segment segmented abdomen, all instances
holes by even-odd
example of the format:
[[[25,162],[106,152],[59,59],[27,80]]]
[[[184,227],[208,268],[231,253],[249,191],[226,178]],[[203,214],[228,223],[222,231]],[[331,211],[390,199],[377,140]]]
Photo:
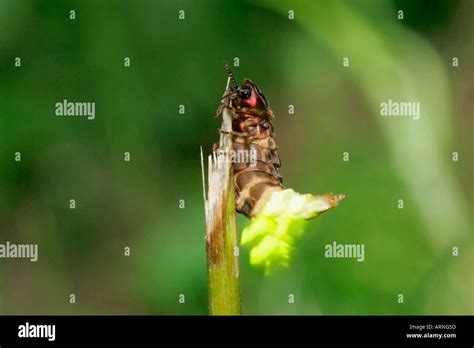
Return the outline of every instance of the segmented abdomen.
[[[249,141],[248,137],[235,137],[233,145],[235,151],[255,151],[255,163],[234,163],[234,173],[236,196],[236,210],[250,218],[254,217],[258,213],[260,206],[260,202],[265,195],[274,190],[280,190],[284,189],[281,176],[279,174],[280,160],[278,155],[276,141],[271,137],[259,138]]]

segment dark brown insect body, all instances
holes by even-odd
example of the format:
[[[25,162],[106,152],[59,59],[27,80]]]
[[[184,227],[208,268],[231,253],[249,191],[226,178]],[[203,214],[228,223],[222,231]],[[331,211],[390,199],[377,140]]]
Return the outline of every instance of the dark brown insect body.
[[[254,152],[256,161],[244,163],[233,163],[236,195],[236,210],[250,218],[256,215],[259,210],[262,198],[272,190],[283,190],[282,179],[279,174],[280,160],[277,151],[278,147],[274,138],[272,122],[274,115],[264,95],[254,83],[247,78],[241,87],[237,86],[234,77],[226,64],[227,71],[232,82],[230,89],[224,98],[216,114],[219,115],[225,107],[231,109],[234,117],[232,126],[233,144],[233,151]]]

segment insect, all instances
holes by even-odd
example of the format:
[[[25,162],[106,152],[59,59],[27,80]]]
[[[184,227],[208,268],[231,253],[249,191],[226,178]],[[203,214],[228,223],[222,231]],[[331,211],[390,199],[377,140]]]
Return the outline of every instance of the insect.
[[[232,135],[232,147],[233,152],[244,151],[253,151],[256,155],[256,163],[242,162],[233,162],[234,184],[236,195],[236,210],[253,221],[242,232],[241,244],[251,246],[250,257],[250,263],[254,265],[263,265],[266,275],[276,266],[288,266],[295,241],[303,234],[304,221],[316,218],[322,213],[338,205],[338,202],[347,196],[346,194],[325,194],[321,195],[301,194],[283,186],[283,181],[279,171],[281,164],[279,156],[277,143],[275,139],[272,121],[275,116],[261,90],[250,79],[245,79],[241,87],[237,84],[229,66],[225,64],[230,83],[216,113],[218,117],[226,108],[232,111],[232,130],[220,130],[220,132]],[[217,143],[214,148],[218,148]]]
[[[236,82],[235,78],[226,62],[225,67],[231,82],[228,93],[223,98],[215,116],[221,115],[224,108],[230,108],[233,112],[232,133],[233,139],[233,148],[234,152],[243,151],[253,151],[256,155],[256,163],[233,163],[236,195],[236,210],[249,218],[254,217],[259,211],[261,199],[271,191],[284,189],[279,171],[281,163],[278,153],[278,147],[274,137],[272,121],[274,114],[270,107],[268,102],[261,90],[250,79],[246,79],[240,87]],[[229,132],[222,129],[221,132]]]

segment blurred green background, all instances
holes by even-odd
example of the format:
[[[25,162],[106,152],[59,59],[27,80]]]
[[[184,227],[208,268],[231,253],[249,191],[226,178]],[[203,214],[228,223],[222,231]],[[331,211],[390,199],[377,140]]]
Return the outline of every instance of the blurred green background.
[[[213,117],[226,82],[223,61],[239,58],[240,66],[232,68],[239,81],[248,76],[262,88],[276,115],[274,124],[279,145],[284,183],[299,192],[346,192],[351,195],[336,209],[309,223],[307,232],[297,246],[291,267],[268,277],[248,264],[248,250],[241,251],[242,314],[473,314],[473,115],[474,106],[473,27],[474,1],[334,1],[146,1],[26,1],[0,0],[0,243],[39,243],[39,261],[0,259],[0,314],[207,314],[204,207],[202,200],[199,147],[210,153],[221,121]],[[63,100],[96,102],[96,120],[55,116],[55,103]],[[379,116],[379,104],[388,100],[421,102],[421,119]],[[331,243],[365,243],[365,261],[324,258],[324,246]],[[69,199],[76,199],[76,210],[69,209]],[[16,151],[21,152],[22,162],[13,161]],[[69,20],[69,10],[76,10],[76,20]],[[131,57],[131,67],[124,67],[124,57]],[[341,65],[344,57],[351,59],[349,68]],[[459,57],[459,67],[452,67],[452,57]],[[452,162],[452,152],[459,152],[459,162]],[[239,231],[249,222],[239,217]],[[288,304],[288,293],[295,295],[295,304]],[[184,305],[178,302],[179,293],[187,296]],[[76,294],[76,304],[69,304],[70,293]],[[405,303],[397,303],[397,294],[404,294]],[[125,246],[131,247],[131,256],[123,256]],[[404,20],[397,19],[397,10],[404,10]],[[185,20],[178,20],[178,11],[185,10]],[[124,162],[124,151],[131,154],[131,162]],[[342,161],[343,152],[349,152],[350,162]],[[397,209],[397,200],[404,199],[404,209]],[[452,247],[459,247],[459,257],[452,256]],[[15,56],[21,58],[21,67],[14,67]],[[296,108],[293,116],[287,112],[290,103]],[[185,105],[185,115],[178,112],[179,104]],[[295,20],[287,18],[290,10],[295,12]],[[180,200],[185,199],[185,209],[179,209]]]

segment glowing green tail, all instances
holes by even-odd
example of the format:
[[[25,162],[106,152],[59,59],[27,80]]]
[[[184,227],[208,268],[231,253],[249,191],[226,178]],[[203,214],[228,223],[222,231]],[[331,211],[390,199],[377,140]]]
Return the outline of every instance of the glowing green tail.
[[[264,266],[265,274],[269,274],[274,269],[280,267],[288,267],[290,261],[291,251],[295,242],[304,233],[304,225],[307,220],[315,218],[324,212],[336,206],[340,200],[348,196],[344,194],[333,195],[329,194],[315,196],[310,194],[300,194],[291,189],[280,190],[269,193],[260,211],[252,221],[251,224],[244,229],[241,240],[242,245],[246,245],[251,246],[250,257],[250,264],[257,266]]]

